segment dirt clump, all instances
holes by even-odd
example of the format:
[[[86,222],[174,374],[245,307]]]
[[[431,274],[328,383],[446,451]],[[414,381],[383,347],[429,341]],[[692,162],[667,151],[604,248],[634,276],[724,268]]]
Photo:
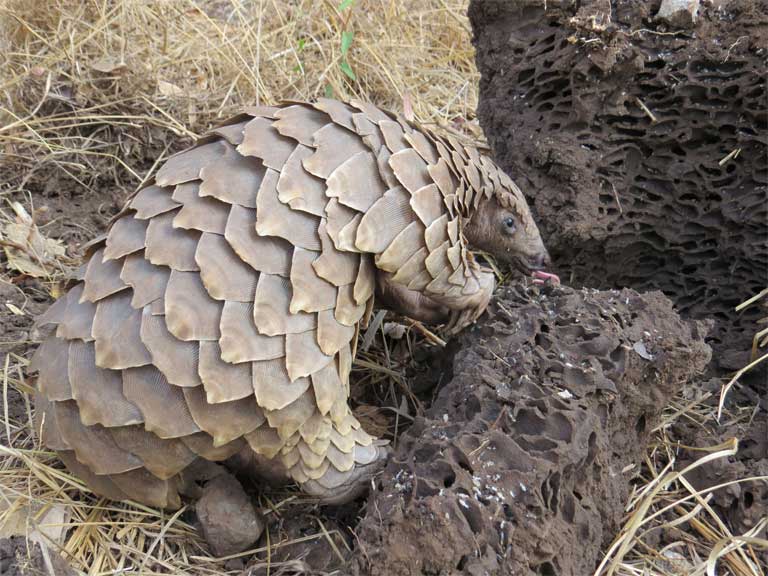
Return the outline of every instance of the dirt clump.
[[[712,355],[704,340],[709,324],[681,321],[668,299],[658,292],[641,295],[633,290],[605,291],[514,287],[505,288],[493,301],[486,316],[454,343],[453,377],[441,388],[427,414],[397,439],[396,449],[368,503],[366,516],[358,528],[357,570],[361,574],[585,574],[593,572],[602,547],[609,543],[618,528],[634,474],[638,471],[649,435],[663,407],[688,379],[703,370]]]
[[[766,93],[765,62],[768,39],[768,3],[764,0],[736,0],[701,3],[691,29],[675,27],[657,17],[661,3],[630,0],[550,3],[545,0],[472,0],[469,10],[481,79],[478,115],[498,162],[519,184],[538,214],[545,240],[554,255],[560,275],[571,284],[604,288],[631,287],[641,291],[660,289],[673,300],[682,314],[696,318],[713,317],[718,321],[709,338],[719,367],[735,370],[744,366],[757,313],[734,314],[734,307],[764,288],[768,254],[768,146],[768,98]]]
[[[215,555],[220,557],[239,553],[245,550],[258,540],[264,529],[264,519],[256,512],[250,499],[234,476],[224,473],[209,481],[203,489],[202,495],[195,505],[195,510],[201,525],[203,535]]]

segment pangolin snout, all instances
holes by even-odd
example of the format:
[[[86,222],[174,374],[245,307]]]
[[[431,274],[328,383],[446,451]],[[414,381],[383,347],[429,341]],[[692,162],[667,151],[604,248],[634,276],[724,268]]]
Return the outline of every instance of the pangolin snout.
[[[551,264],[551,258],[547,251],[544,250],[527,259],[527,265],[532,274],[534,284],[544,284],[548,282],[557,285],[561,283],[560,278],[555,274],[545,271]]]
[[[528,258],[528,265],[531,270],[543,270],[551,265],[551,258],[548,252],[545,249],[545,251],[538,253],[535,255]]]

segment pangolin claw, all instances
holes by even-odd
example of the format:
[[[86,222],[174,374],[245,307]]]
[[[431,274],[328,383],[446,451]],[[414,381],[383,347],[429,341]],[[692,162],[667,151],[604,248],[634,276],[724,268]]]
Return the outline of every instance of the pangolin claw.
[[[492,272],[483,271],[477,277],[479,284],[479,289],[474,293],[468,296],[467,299],[461,302],[464,306],[452,309],[450,315],[448,323],[444,327],[443,331],[448,337],[456,334],[466,327],[474,323],[482,314],[486,309],[490,302],[495,286],[495,278]]]

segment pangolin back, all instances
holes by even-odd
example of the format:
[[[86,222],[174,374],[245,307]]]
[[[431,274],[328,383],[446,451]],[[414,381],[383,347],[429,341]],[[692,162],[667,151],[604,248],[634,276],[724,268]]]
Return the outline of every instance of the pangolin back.
[[[153,182],[136,193],[102,238],[90,244],[80,277],[38,322],[55,327],[34,356],[32,368],[39,370],[37,408],[43,442],[98,493],[114,499],[129,499],[160,507],[176,508],[199,460],[220,461],[248,449],[281,464],[308,492],[325,496],[347,487],[383,459],[384,447],[364,431],[348,407],[349,378],[358,332],[373,308],[376,269],[394,273],[394,280],[412,289],[449,298],[472,292],[476,266],[461,234],[461,220],[506,177],[469,148],[451,139],[442,139],[372,105],[322,99],[315,103],[288,102],[276,107],[255,107],[212,131],[192,147],[171,157],[161,166]]]

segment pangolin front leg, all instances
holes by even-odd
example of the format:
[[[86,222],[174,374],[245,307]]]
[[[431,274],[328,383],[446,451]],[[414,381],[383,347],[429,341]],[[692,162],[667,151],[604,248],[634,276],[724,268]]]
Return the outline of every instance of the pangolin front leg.
[[[421,292],[410,289],[403,285],[393,281],[394,274],[379,270],[377,276],[376,302],[381,307],[403,315],[415,320],[437,324],[448,322],[451,317],[451,311],[448,307],[441,304]]]
[[[447,335],[453,335],[475,322],[486,309],[492,296],[495,286],[495,278],[493,272],[480,269],[475,273],[473,278],[466,285],[469,293],[456,296],[449,294],[431,296],[434,302],[442,304],[450,310],[449,318],[444,330]]]
[[[429,294],[411,289],[393,280],[394,274],[379,270],[377,274],[377,282],[376,301],[379,306],[416,320],[433,324],[444,324],[444,330],[447,335],[455,334],[476,321],[488,306],[495,286],[495,278],[491,271],[479,270],[471,281],[467,283],[469,294]]]

